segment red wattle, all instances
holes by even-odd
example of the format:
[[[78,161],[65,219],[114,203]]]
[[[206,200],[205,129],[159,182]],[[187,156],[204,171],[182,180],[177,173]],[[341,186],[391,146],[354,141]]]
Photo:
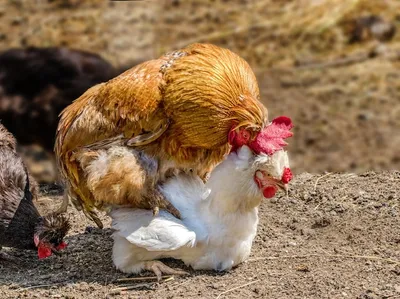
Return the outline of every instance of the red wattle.
[[[62,242],[56,247],[55,248],[57,251],[62,250],[68,246],[68,244],[64,242]]]
[[[290,182],[293,177],[293,175],[290,169],[290,168],[285,167],[283,172],[282,179],[281,178],[282,183],[286,184]]]
[[[51,256],[52,253],[50,248],[42,246],[39,246],[38,249],[38,258],[41,259],[46,258],[50,256]]]
[[[270,186],[266,187],[263,191],[263,196],[266,198],[270,198],[274,197],[277,191],[277,187],[273,186]]]

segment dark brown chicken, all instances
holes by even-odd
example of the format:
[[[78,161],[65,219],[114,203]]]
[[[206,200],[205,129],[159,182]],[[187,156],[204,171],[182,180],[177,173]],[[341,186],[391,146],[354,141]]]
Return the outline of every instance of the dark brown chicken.
[[[19,48],[10,49],[0,53],[0,119],[3,124],[17,139],[20,144],[26,144],[37,143],[49,151],[53,151],[55,135],[58,122],[58,116],[60,112],[93,85],[107,81],[119,73],[112,65],[98,55],[87,52],[65,48],[53,47],[46,48],[30,47],[25,49]]]
[[[50,215],[42,218],[33,203],[33,199],[37,196],[37,191],[36,184],[29,175],[22,160],[15,151],[16,141],[12,134],[8,132],[2,124],[0,124],[0,250],[2,246],[24,249],[37,249],[39,258],[49,257],[53,251],[57,251],[62,249],[67,245],[62,241],[69,228],[69,222],[61,215]],[[6,255],[0,252],[0,258]]]

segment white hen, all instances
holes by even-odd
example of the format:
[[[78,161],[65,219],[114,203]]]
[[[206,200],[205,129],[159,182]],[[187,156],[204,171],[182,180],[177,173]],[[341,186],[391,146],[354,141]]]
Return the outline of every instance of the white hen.
[[[242,262],[249,256],[254,238],[256,234],[258,221],[258,207],[263,196],[264,189],[273,186],[279,186],[286,190],[286,184],[282,183],[284,174],[289,170],[289,160],[286,152],[282,150],[275,153],[271,156],[262,154],[255,157],[247,146],[243,146],[237,153],[233,152],[219,165],[215,168],[206,184],[197,177],[186,174],[181,174],[169,180],[162,188],[162,192],[165,196],[181,213],[182,221],[165,211],[160,211],[159,215],[154,217],[152,211],[126,208],[115,209],[111,212],[114,243],[112,256],[115,266],[120,270],[127,273],[138,273],[145,269],[153,271],[160,279],[161,273],[172,274],[182,274],[182,272],[174,270],[161,263],[157,259],[170,257],[181,260],[194,269],[213,269],[219,271],[228,270]]]

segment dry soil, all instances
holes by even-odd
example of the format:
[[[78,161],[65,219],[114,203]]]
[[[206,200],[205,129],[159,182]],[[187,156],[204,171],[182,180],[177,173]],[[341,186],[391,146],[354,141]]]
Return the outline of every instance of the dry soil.
[[[0,298],[108,298],[114,296],[118,298],[285,298],[400,298],[400,209],[399,205],[400,187],[400,171],[379,173],[369,172],[358,174],[335,174],[315,175],[304,173],[295,177],[288,197],[283,196],[263,201],[260,210],[260,223],[250,259],[228,273],[218,273],[210,271],[194,271],[185,267],[181,262],[170,260],[165,262],[172,267],[188,270],[190,275],[159,283],[147,280],[128,282],[138,288],[114,294],[113,290],[122,284],[115,280],[128,276],[115,270],[111,260],[111,229],[86,228],[94,225],[72,207],[68,208],[73,228],[66,239],[70,246],[61,254],[38,262],[35,252],[6,249],[7,253],[17,258],[15,262],[0,262]],[[42,211],[53,209],[60,203],[61,197],[47,186],[38,204]],[[154,276],[151,272],[142,276]],[[108,225],[110,220],[103,218]]]

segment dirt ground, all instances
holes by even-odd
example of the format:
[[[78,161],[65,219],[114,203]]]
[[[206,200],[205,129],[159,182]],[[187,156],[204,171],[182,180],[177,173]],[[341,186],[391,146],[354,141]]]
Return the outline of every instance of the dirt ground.
[[[400,188],[400,171],[378,173],[368,172],[360,174],[336,174],[314,175],[306,173],[297,176],[291,186],[289,197],[282,196],[271,200],[265,200],[260,207],[260,223],[250,259],[227,273],[219,273],[203,271],[193,271],[184,267],[182,263],[171,260],[165,262],[172,267],[183,268],[190,272],[190,276],[178,277],[158,284],[148,280],[128,282],[137,288],[115,294],[114,289],[123,284],[115,280],[128,276],[115,270],[111,260],[111,229],[85,229],[93,224],[71,207],[68,212],[73,226],[67,238],[69,246],[60,256],[54,256],[42,261],[37,260],[35,252],[10,250],[5,250],[19,260],[0,264],[0,298],[107,298],[111,297],[124,298],[354,298],[400,298],[400,208],[399,204]],[[38,204],[42,211],[53,209],[61,200],[49,188]],[[154,276],[151,272],[142,276]]]
[[[65,46],[92,51],[99,54],[118,67],[132,65],[193,42],[211,42],[231,49],[247,60],[256,73],[263,103],[268,107],[270,118],[281,115],[290,116],[296,126],[288,148],[295,177],[288,198],[284,196],[264,201],[260,208],[260,224],[250,260],[227,273],[192,271],[178,261],[168,260],[167,265],[189,271],[191,275],[157,283],[151,280],[129,281],[132,290],[122,292],[114,290],[124,284],[116,280],[128,276],[113,269],[111,257],[112,240],[108,217],[102,218],[108,225],[104,230],[89,227],[95,225],[70,206],[69,214],[73,226],[67,238],[69,247],[60,255],[38,262],[35,252],[6,249],[7,253],[18,258],[13,262],[0,262],[0,298],[281,298],[354,298],[361,299],[400,298],[400,101],[400,27],[399,2],[395,0],[378,1],[370,0],[340,1],[332,0],[300,1],[245,0],[232,4],[225,0],[207,1],[145,1],[9,0],[0,2],[0,50],[30,46]],[[351,44],[344,23],[368,15],[380,15],[398,28],[392,40],[378,41],[367,34],[365,39]],[[52,182],[56,176],[50,157],[35,147],[22,152],[30,170],[39,181]],[[60,192],[46,185],[37,206],[44,212],[52,210],[61,203]],[[325,175],[326,170],[336,174]],[[142,276],[153,276],[150,272]]]

